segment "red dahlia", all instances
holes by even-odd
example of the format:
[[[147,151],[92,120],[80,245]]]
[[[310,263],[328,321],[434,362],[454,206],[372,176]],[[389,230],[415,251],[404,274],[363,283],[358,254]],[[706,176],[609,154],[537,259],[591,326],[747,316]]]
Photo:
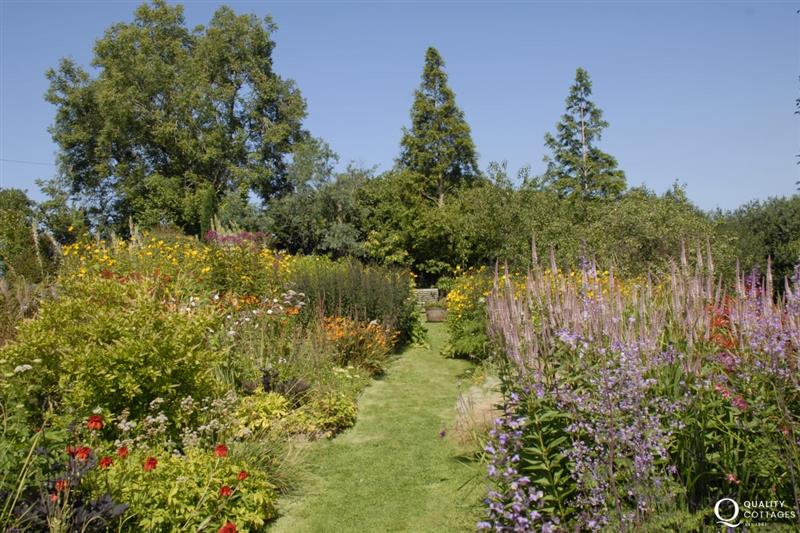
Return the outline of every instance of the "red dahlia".
[[[113,463],[113,458],[109,456],[105,456],[99,460],[99,467],[104,469],[110,467]]]
[[[243,471],[240,471],[237,477],[239,481],[242,481],[248,478],[249,477],[249,473],[247,471],[241,470]]]
[[[129,452],[127,447],[125,446],[121,446],[117,451],[117,456],[121,459],[123,459],[127,457]]]
[[[231,496],[233,492],[230,486],[226,485],[225,485],[221,487],[219,492],[221,497],[229,497]]]

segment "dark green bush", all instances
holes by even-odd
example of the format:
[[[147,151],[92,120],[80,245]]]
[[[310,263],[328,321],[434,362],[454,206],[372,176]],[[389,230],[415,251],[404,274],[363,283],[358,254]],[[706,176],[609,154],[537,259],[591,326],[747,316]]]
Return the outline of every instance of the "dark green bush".
[[[378,320],[383,325],[400,332],[399,343],[410,341],[418,317],[411,289],[412,281],[409,274],[404,271],[374,266],[366,266],[353,258],[334,261],[324,257],[301,257],[294,260],[291,265],[290,279],[296,290],[305,294],[307,304],[303,312],[308,318],[321,312],[328,316],[341,316],[364,322]]]

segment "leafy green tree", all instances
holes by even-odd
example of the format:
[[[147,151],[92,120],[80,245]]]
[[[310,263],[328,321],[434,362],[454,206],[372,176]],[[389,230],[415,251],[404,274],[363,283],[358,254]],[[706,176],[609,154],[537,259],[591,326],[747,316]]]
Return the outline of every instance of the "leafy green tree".
[[[444,205],[446,196],[460,185],[473,183],[479,174],[476,150],[463,111],[456,105],[454,92],[448,87],[443,58],[435,48],[429,47],[426,53],[421,85],[415,93],[415,98],[411,111],[411,129],[404,128],[398,165],[403,170],[409,173],[418,184],[421,196],[440,207]]]
[[[305,102],[293,82],[281,79],[273,70],[272,57],[275,26],[269,17],[262,20],[253,15],[237,15],[228,7],[218,8],[208,26],[187,30],[181,5],[170,6],[163,0],[155,0],[136,9],[133,22],[115,24],[96,42],[92,65],[98,73],[94,77],[71,60],[63,59],[58,68],[48,72],[50,85],[46,98],[58,108],[51,132],[60,149],[60,171],[70,193],[78,198],[96,222],[118,229],[126,227],[128,216],[143,224],[175,223],[190,232],[199,232],[215,210],[220,199],[232,191],[249,190],[265,201],[288,192],[289,154],[308,136],[301,125],[306,113]]]
[[[310,136],[306,141],[298,144],[293,155],[292,162],[288,169],[287,176],[293,190],[297,191],[306,188],[319,188],[333,179],[336,165],[339,160],[339,156],[324,140]]]
[[[553,154],[544,158],[547,165],[545,181],[563,197],[586,199],[618,197],[626,187],[625,173],[617,168],[617,162],[615,158],[597,148],[596,143],[601,139],[603,130],[609,125],[602,117],[602,112],[590,99],[592,92],[592,83],[586,70],[578,68],[576,72],[575,83],[571,86],[569,95],[566,100],[566,112],[557,125],[555,135],[548,133],[545,137],[545,144]]]
[[[267,211],[270,222],[269,230],[274,234],[277,245],[293,253],[324,254],[334,257],[350,256],[363,257],[364,251],[365,228],[369,225],[360,198],[364,187],[372,177],[373,171],[350,165],[345,171],[328,178],[308,180],[306,186],[300,187],[293,193],[271,203]],[[316,164],[310,166],[320,171],[321,166]]]
[[[796,265],[800,264],[800,193],[788,198],[771,198],[765,201],[753,201],[724,216],[721,223],[722,229],[735,240],[737,254],[744,269],[758,268],[764,273],[768,259],[772,262],[773,272],[777,281],[792,274]]]
[[[648,272],[661,273],[668,271],[669,261],[678,259],[682,244],[691,252],[699,246],[703,251],[710,243],[715,262],[719,268],[730,266],[734,254],[729,240],[717,235],[715,225],[708,215],[692,204],[681,187],[675,184],[672,189],[660,196],[643,187],[632,188],[617,201],[605,204],[599,209],[585,230],[585,241],[588,249],[604,267],[614,267],[616,271],[626,275],[644,274]]]

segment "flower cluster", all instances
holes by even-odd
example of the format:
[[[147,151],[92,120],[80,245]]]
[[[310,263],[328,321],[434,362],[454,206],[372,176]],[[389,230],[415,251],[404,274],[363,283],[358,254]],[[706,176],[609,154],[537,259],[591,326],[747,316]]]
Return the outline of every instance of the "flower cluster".
[[[800,443],[794,411],[800,403],[797,371],[800,349],[800,273],[786,282],[782,297],[777,297],[769,273],[764,277],[738,275],[733,290],[726,290],[714,275],[713,261],[699,252],[692,266],[684,254],[664,282],[649,279],[623,282],[587,261],[581,271],[561,275],[553,265],[547,271],[536,264],[520,284],[513,275],[495,275],[493,290],[486,299],[489,334],[497,350],[507,389],[538,398],[570,422],[550,433],[532,423],[519,426],[522,438],[552,439],[541,446],[567,461],[572,488],[558,495],[550,483],[540,486],[546,500],[558,501],[561,494],[570,493],[568,512],[560,514],[565,529],[630,531],[657,523],[659,514],[676,510],[667,501],[688,501],[686,514],[732,494],[744,498],[766,492],[791,496],[799,487],[794,480]],[[507,470],[490,466],[489,475],[495,485],[509,484],[507,479],[497,479],[498,470],[525,479],[537,466],[528,463],[508,469],[505,449],[497,456],[494,444],[486,451]],[[531,414],[516,401],[507,400],[505,428]],[[496,490],[486,503],[495,522],[511,495]]]
[[[551,517],[542,509],[544,505],[544,496],[542,491],[536,488],[528,477],[520,472],[520,454],[523,448],[523,434],[526,421],[524,417],[516,414],[519,404],[519,398],[516,393],[511,393],[504,404],[503,415],[496,419],[494,425],[489,434],[490,438],[484,449],[489,458],[488,477],[492,485],[485,500],[488,516],[477,525],[478,530],[525,533],[531,531],[540,531],[547,533],[557,531],[559,521],[557,517]]]

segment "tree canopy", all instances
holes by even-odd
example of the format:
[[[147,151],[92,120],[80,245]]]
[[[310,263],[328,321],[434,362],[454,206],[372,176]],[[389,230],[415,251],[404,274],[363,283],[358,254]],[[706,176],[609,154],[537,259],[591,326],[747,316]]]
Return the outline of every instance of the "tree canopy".
[[[144,224],[173,223],[190,232],[199,232],[211,217],[220,198],[230,191],[247,190],[265,201],[290,190],[287,171],[294,148],[308,137],[301,124],[306,114],[305,102],[295,84],[278,76],[273,70],[272,55],[275,45],[271,37],[276,28],[270,18],[260,19],[253,15],[236,15],[228,6],[216,10],[208,26],[187,29],[181,5],[169,6],[164,0],[155,0],[136,9],[133,22],[113,24],[96,43],[92,65],[98,73],[94,77],[70,59],[63,59],[58,68],[48,71],[50,86],[46,98],[58,108],[51,132],[60,149],[60,172],[70,193],[78,197],[98,224],[121,228],[130,216]]]

